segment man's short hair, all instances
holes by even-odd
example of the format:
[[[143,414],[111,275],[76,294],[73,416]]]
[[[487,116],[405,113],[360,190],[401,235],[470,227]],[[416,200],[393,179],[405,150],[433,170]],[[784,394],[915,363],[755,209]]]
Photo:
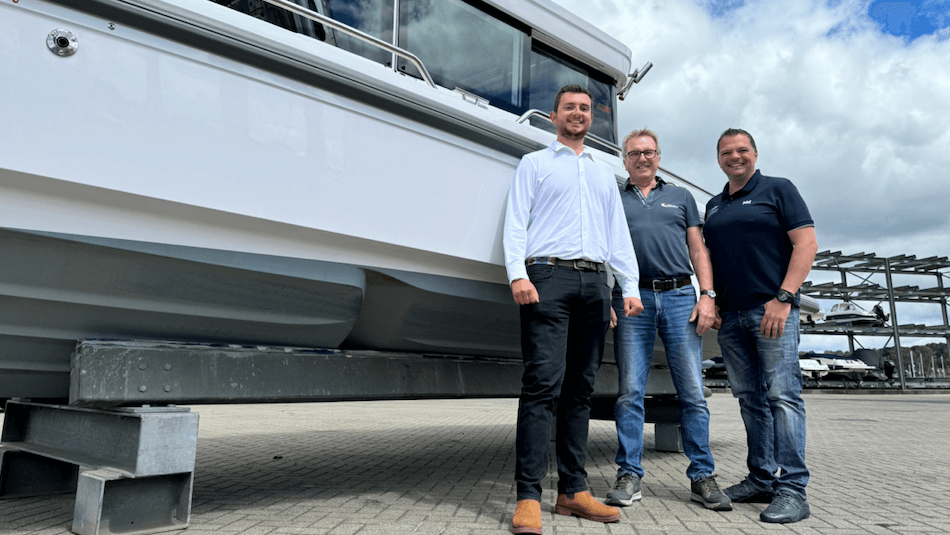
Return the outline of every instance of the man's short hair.
[[[736,128],[729,128],[721,134],[717,143],[717,159],[722,139],[728,137],[739,135],[745,135],[749,140],[753,150],[757,153],[757,148],[754,140],[751,134],[746,131],[742,129]]]
[[[622,158],[626,158],[628,152],[627,147],[627,142],[631,139],[642,137],[649,137],[653,139],[656,145],[657,154],[661,153],[657,134],[651,130],[646,128],[633,131],[626,135],[622,141],[621,146]]]
[[[554,102],[554,107],[553,111],[556,113],[558,109],[559,103],[562,95],[566,93],[582,93],[588,95],[593,100],[591,93],[584,87],[576,84],[569,84],[564,86],[560,89],[556,95]]]

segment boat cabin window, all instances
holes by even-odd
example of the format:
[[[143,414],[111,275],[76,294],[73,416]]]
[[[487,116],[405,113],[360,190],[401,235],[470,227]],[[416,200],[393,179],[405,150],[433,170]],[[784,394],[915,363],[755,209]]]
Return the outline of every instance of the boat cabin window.
[[[558,90],[566,84],[577,84],[587,88],[592,98],[593,123],[589,132],[611,143],[618,143],[616,136],[614,105],[616,98],[616,91],[609,78],[566,57],[540,43],[535,43],[531,51],[531,59],[530,106],[525,109],[535,108],[549,114],[553,109],[553,102]],[[550,122],[539,122],[539,126],[553,128]]]
[[[606,76],[531,38],[529,27],[496,9],[473,0],[399,0],[396,14],[394,0],[290,0],[299,5],[325,15],[382,40],[392,43],[418,56],[436,83],[450,89],[459,88],[488,100],[491,105],[519,115],[533,109],[550,114],[557,90],[567,84],[579,84],[592,92],[593,122],[590,133],[609,142],[617,143],[614,82]],[[375,46],[259,0],[212,0],[285,28],[329,43],[387,66],[392,66],[393,56]],[[421,77],[416,67],[402,59],[397,59],[395,68],[410,76]],[[533,125],[553,131],[550,121],[531,119]]]
[[[393,0],[322,0],[322,4],[326,12],[315,10],[349,26],[387,42],[393,42]],[[391,65],[391,54],[365,42],[337,31],[330,29],[329,33],[333,40],[328,42],[334,45],[385,65]]]
[[[530,39],[525,28],[517,28],[499,19],[500,13],[493,16],[459,0],[400,0],[399,35],[398,46],[418,56],[437,84],[452,89],[457,87],[487,99],[493,105],[517,114],[524,109],[523,103],[529,74],[524,59],[530,51]],[[421,76],[413,65],[399,58],[398,70],[417,77]]]

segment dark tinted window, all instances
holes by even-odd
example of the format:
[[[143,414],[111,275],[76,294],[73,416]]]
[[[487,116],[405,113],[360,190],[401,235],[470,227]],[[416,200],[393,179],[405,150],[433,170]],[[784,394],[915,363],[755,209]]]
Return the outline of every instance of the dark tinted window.
[[[397,45],[419,57],[437,84],[450,89],[460,88],[487,99],[491,105],[519,115],[534,108],[549,115],[557,91],[566,84],[578,84],[588,89],[592,95],[593,121],[590,133],[612,143],[617,143],[614,109],[616,90],[609,78],[530,38],[530,29],[494,8],[465,0],[400,0],[398,41]],[[386,65],[391,65],[391,54],[339,31],[290,13],[259,0],[214,0],[293,31],[308,35]],[[389,43],[393,42],[394,0],[290,0]],[[400,58],[396,68],[409,75],[421,77],[416,67]],[[531,124],[554,131],[548,120],[533,118]]]
[[[524,60],[529,51],[530,39],[527,34],[494,16],[460,0],[400,0],[399,46],[418,56],[438,85],[453,89],[457,87],[488,99],[492,105],[514,112],[526,109],[524,100],[527,72]],[[415,76],[420,75],[412,65],[400,59],[399,69]]]

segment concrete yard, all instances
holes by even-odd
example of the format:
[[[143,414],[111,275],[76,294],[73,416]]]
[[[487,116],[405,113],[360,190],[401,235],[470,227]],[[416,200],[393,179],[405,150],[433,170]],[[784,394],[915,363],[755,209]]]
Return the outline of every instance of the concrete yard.
[[[195,406],[200,422],[191,525],[182,535],[238,534],[261,535],[413,534],[480,535],[508,533],[515,502],[513,478],[516,400],[444,400],[214,406]],[[805,397],[808,414],[807,456],[812,476],[808,489],[812,518],[790,525],[765,525],[757,519],[765,504],[738,504],[732,512],[711,512],[690,501],[683,454],[644,452],[643,501],[622,509],[622,521],[606,525],[553,514],[555,479],[547,479],[542,510],[545,534],[729,534],[786,533],[823,535],[950,533],[950,394],[831,394],[810,392]],[[0,500],[0,534],[69,534],[75,497],[71,495]],[[727,393],[715,393],[709,400],[712,417],[711,438],[721,487],[729,486],[745,476],[745,437],[736,401]],[[616,440],[612,421],[594,421],[591,425],[588,468],[591,491],[601,499],[613,483]],[[646,426],[647,448],[653,446],[653,425]]]

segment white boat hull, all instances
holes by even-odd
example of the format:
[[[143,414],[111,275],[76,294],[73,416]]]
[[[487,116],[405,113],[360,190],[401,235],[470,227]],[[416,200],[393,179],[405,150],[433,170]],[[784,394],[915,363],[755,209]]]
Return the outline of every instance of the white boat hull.
[[[284,74],[252,66],[268,58],[239,61],[51,2],[0,3],[0,101],[9,103],[0,137],[4,150],[0,165],[0,240],[6,253],[0,263],[0,397],[62,398],[67,394],[70,354],[77,340],[93,338],[146,338],[223,343],[362,348],[434,354],[520,359],[520,332],[503,265],[501,230],[508,186],[521,154],[547,145],[554,136],[523,123],[504,111],[472,105],[453,92],[434,88],[355,55],[208,2],[169,1],[167,6],[185,5],[199,23],[233,25],[233,35],[262,40],[276,50],[297,51]],[[43,41],[53,29],[68,30],[78,37],[78,53],[64,58],[50,52]],[[602,158],[621,172],[620,159],[603,154]],[[673,393],[667,372],[659,392]],[[338,87],[351,82],[353,97]],[[663,362],[662,345],[657,341],[658,364]],[[707,343],[707,354],[716,354],[715,343]]]

